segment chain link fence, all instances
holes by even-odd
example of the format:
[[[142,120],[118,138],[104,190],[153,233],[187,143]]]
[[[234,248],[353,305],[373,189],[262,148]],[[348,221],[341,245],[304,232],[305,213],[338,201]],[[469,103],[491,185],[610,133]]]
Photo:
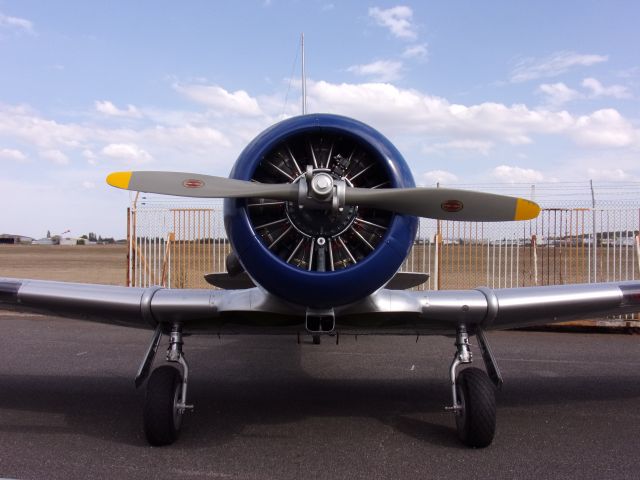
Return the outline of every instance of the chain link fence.
[[[475,222],[452,222],[421,219],[418,234],[411,252],[401,270],[431,273],[429,280],[417,289],[466,289],[482,285],[495,288],[627,280],[637,279],[640,273],[640,184],[554,184],[451,185],[456,188],[461,187],[532,198],[544,207],[541,214],[532,221],[487,223]],[[206,273],[225,271],[225,259],[230,250],[223,224],[221,202],[146,196],[136,197],[127,215],[129,245],[128,286],[161,285],[172,288],[203,288],[208,286],[204,279]]]

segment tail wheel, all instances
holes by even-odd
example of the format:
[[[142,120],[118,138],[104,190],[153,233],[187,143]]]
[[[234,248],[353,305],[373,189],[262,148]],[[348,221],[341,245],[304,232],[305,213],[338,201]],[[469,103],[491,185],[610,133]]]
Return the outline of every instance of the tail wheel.
[[[461,371],[456,382],[456,386],[459,403],[461,408],[456,415],[456,423],[458,435],[462,442],[468,446],[476,448],[482,448],[491,444],[495,434],[496,420],[495,389],[488,376],[484,371],[477,368],[468,368]]]
[[[144,431],[149,444],[156,446],[168,445],[174,443],[178,437],[182,421],[182,414],[178,408],[181,401],[182,389],[182,376],[179,370],[166,364],[154,370],[149,379],[147,387],[144,409]]]

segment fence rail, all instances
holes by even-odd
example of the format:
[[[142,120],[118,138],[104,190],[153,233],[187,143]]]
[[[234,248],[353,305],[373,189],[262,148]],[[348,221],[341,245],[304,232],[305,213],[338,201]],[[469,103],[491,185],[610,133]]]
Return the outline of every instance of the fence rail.
[[[447,289],[472,288],[481,285],[497,288],[624,280],[636,279],[640,274],[640,209],[570,209],[548,208],[532,221],[495,223],[453,222],[422,219],[414,246],[402,267],[403,271],[430,272],[431,278],[418,289]],[[128,286],[162,285],[173,288],[198,288],[208,286],[203,278],[206,273],[225,271],[225,257],[231,251],[224,230],[221,207],[142,206],[128,209],[129,241]]]

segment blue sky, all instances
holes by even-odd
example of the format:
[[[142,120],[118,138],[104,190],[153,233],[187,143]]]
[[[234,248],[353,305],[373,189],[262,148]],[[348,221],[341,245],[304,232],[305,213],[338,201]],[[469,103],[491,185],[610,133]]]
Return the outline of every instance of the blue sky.
[[[242,147],[260,131],[280,119],[300,113],[299,56],[295,64],[301,31],[305,33],[309,111],[346,114],[370,124],[388,136],[404,154],[419,184],[480,185],[580,181],[640,181],[640,57],[638,53],[640,4],[632,1],[499,1],[403,2],[257,1],[229,2],[113,1],[109,2],[0,0],[0,231],[40,237],[48,230],[123,236],[129,194],[109,188],[103,180],[110,171],[134,169],[185,170],[226,176]]]

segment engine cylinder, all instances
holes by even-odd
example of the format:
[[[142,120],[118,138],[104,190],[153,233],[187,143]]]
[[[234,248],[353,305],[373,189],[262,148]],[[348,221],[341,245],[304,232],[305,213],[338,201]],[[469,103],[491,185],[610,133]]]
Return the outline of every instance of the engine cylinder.
[[[264,289],[290,302],[316,308],[344,305],[363,298],[384,285],[396,272],[406,257],[415,237],[417,226],[417,218],[379,209],[363,208],[356,205],[346,205],[342,210],[301,208],[295,203],[259,198],[244,199],[225,199],[225,224],[232,247],[245,270]],[[326,114],[314,114],[296,117],[280,122],[258,135],[241,153],[232,170],[230,178],[267,183],[289,183],[304,182],[308,176],[313,175],[312,187],[319,195],[332,187],[334,181],[345,181],[347,185],[362,188],[397,188],[414,187],[414,182],[410,170],[398,150],[380,133],[363,123],[346,117]]]

